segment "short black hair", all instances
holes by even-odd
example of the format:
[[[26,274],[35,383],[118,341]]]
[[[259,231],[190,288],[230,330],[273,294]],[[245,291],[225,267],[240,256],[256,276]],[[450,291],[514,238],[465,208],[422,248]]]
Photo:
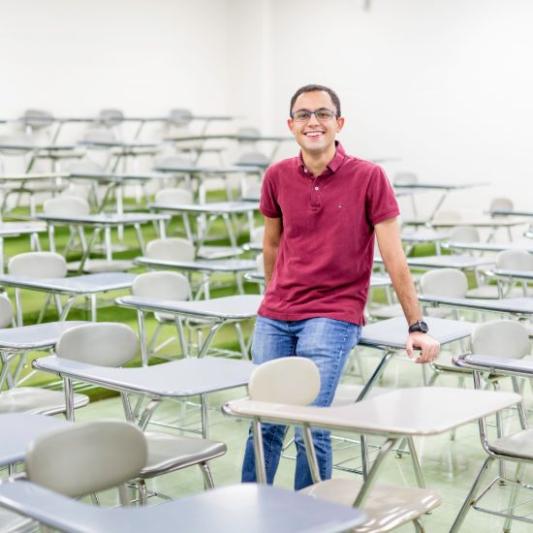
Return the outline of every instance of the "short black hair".
[[[323,91],[329,94],[333,104],[335,105],[337,117],[341,116],[341,109],[340,100],[338,96],[335,91],[328,87],[318,84],[309,84],[299,88],[292,97],[290,101],[290,116],[292,116],[292,111],[296,100],[301,94],[309,92]]]

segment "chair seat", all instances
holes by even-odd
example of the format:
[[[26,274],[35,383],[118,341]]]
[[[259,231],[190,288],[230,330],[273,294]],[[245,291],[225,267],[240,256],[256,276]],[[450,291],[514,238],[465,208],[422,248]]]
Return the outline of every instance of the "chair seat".
[[[418,488],[376,484],[372,487],[362,508],[367,516],[367,521],[350,531],[357,533],[377,533],[390,531],[423,515],[440,505],[441,500],[438,494],[431,490]],[[361,480],[351,479],[332,479],[309,486],[299,492],[347,506],[352,506],[362,484]]]
[[[35,530],[36,523],[29,519],[7,511],[3,509],[0,509],[0,533],[22,533],[29,532]]]
[[[141,478],[148,478],[191,466],[196,464],[205,462],[225,454],[227,450],[226,444],[205,439],[183,437],[160,432],[146,432],[145,435],[147,439],[148,447],[148,458],[146,467],[141,470],[140,475]]]
[[[354,403],[363,388],[363,385],[347,384],[340,384],[337,388],[332,404],[333,406],[349,405]],[[373,397],[391,392],[391,389],[380,387],[373,387],[365,398]]]
[[[527,429],[512,435],[500,438],[490,443],[490,449],[499,454],[519,457],[530,460],[533,459],[533,429]]]
[[[65,400],[63,392],[34,387],[17,387],[0,393],[0,413],[8,413],[23,412],[31,414],[45,414],[49,415],[61,413],[65,411]],[[74,394],[74,407],[77,408],[85,406],[89,403],[89,399],[86,395],[80,394]]]
[[[127,260],[111,260],[111,261],[104,259],[90,259],[85,262],[83,269],[83,273],[93,273],[116,272],[123,272],[129,270],[134,266],[133,261]],[[78,261],[74,262],[69,262],[67,266],[69,271],[78,271],[80,263]]]

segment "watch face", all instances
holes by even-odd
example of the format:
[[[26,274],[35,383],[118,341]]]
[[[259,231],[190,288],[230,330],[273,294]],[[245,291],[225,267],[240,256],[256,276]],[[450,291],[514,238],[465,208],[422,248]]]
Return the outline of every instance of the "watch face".
[[[426,333],[430,330],[426,322],[422,321],[417,321],[409,327],[409,332],[419,332]]]

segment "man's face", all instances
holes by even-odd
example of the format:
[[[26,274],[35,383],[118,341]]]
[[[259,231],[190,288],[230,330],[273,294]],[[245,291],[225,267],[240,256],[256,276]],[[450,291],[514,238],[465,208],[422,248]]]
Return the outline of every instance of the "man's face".
[[[298,96],[292,110],[293,118],[288,119],[288,126],[303,151],[316,155],[330,151],[334,143],[336,135],[343,127],[344,121],[342,117],[336,118],[336,109],[329,94],[324,91],[305,92]],[[323,118],[317,119],[317,115],[312,114],[308,120],[298,120],[298,112],[304,110],[308,111],[327,110],[333,112],[334,116],[327,118]],[[325,115],[325,112],[318,115]]]

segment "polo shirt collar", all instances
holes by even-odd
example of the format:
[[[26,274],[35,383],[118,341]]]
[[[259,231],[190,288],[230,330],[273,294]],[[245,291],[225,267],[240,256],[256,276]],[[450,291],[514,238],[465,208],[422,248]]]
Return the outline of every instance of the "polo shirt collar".
[[[328,164],[326,168],[330,173],[334,173],[339,169],[343,162],[346,156],[346,153],[343,147],[339,141],[335,141],[336,149],[335,155],[331,161]],[[303,159],[301,151],[300,150],[299,159],[299,165],[302,171],[306,172],[306,168]]]

